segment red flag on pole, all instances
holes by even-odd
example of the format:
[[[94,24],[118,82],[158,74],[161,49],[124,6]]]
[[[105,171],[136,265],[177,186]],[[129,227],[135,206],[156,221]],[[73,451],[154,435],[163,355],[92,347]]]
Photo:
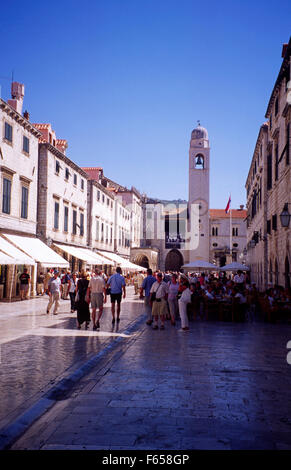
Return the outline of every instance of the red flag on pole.
[[[230,195],[226,208],[225,209],[225,213],[228,213],[230,206],[231,201],[231,197]]]

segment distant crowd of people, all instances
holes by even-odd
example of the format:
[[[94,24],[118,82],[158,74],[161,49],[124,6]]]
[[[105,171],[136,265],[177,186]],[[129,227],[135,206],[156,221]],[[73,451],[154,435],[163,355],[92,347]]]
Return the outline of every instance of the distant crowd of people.
[[[202,319],[205,313],[205,306],[217,305],[217,301],[226,304],[235,302],[248,320],[253,321],[255,314],[259,307],[259,297],[263,298],[271,309],[275,309],[277,305],[291,313],[291,291],[280,286],[275,286],[264,293],[259,293],[255,284],[250,282],[248,273],[238,272],[232,277],[223,272],[218,274],[192,273],[188,275],[176,272],[153,272],[148,268],[146,275],[141,271],[123,276],[121,268],[117,266],[115,274],[108,277],[104,271],[96,269],[92,272],[83,271],[78,273],[72,273],[66,270],[48,269],[46,273],[40,272],[37,281],[37,295],[49,294],[49,302],[46,309],[48,314],[51,310],[55,316],[58,312],[60,299],[66,299],[70,298],[71,312],[77,312],[77,326],[80,330],[82,323],[88,328],[92,316],[93,330],[99,329],[104,306],[109,296],[111,302],[112,324],[120,322],[121,300],[126,297],[126,285],[133,285],[135,294],[144,301],[144,306],[147,317],[146,323],[154,329],[165,329],[165,323],[167,319],[175,327],[177,319],[181,320],[181,331],[189,331],[189,304],[195,305]],[[30,277],[26,268],[20,276],[20,294],[22,300],[26,298],[30,282]]]

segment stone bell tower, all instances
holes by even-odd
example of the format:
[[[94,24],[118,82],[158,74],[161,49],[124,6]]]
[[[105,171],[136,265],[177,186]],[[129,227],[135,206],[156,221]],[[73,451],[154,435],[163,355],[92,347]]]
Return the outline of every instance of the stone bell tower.
[[[192,243],[190,244],[189,261],[202,260],[209,261],[210,250],[209,249],[209,174],[210,166],[210,150],[207,130],[199,125],[192,131],[190,143],[189,156],[189,225]]]

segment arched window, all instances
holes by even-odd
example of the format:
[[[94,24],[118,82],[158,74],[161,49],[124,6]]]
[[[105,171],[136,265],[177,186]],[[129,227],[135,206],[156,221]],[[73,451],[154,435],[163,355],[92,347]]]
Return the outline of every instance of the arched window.
[[[204,169],[204,156],[201,154],[199,154],[195,156],[195,169]]]

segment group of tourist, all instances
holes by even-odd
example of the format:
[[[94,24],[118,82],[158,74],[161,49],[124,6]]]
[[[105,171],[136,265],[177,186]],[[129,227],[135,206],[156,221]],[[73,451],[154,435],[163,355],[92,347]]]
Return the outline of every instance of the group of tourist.
[[[125,280],[121,273],[121,267],[116,267],[116,273],[108,278],[105,273],[96,268],[92,273],[86,271],[71,274],[64,271],[60,274],[58,270],[48,271],[48,279],[45,291],[49,296],[49,302],[47,308],[48,315],[53,307],[53,315],[58,315],[59,303],[61,297],[65,300],[67,295],[70,295],[71,307],[71,312],[77,311],[77,326],[79,330],[84,322],[86,330],[91,322],[90,311],[90,303],[92,310],[93,331],[100,328],[100,322],[103,312],[103,306],[107,301],[107,295],[110,295],[111,301],[112,324],[119,323],[120,319],[120,309],[121,299],[126,297]]]
[[[225,305],[234,303],[239,306],[244,318],[253,321],[259,305],[259,295],[263,297],[273,309],[278,305],[291,312],[291,291],[280,286],[276,286],[267,290],[264,294],[258,292],[256,285],[250,282],[249,275],[239,271],[232,277],[223,272],[218,274],[194,273],[187,275],[176,272],[153,272],[149,268],[146,275],[141,271],[132,275],[122,276],[121,267],[116,267],[116,273],[108,277],[104,271],[96,269],[91,273],[84,271],[77,273],[71,273],[65,269],[61,271],[49,269],[46,274],[40,273],[37,279],[37,295],[49,294],[48,313],[52,310],[54,315],[58,313],[60,299],[66,299],[70,298],[71,312],[77,312],[77,326],[79,330],[83,323],[87,329],[90,323],[92,314],[93,330],[99,329],[104,305],[110,295],[111,302],[112,324],[119,323],[122,297],[126,298],[126,285],[133,285],[135,294],[144,300],[144,306],[147,317],[146,323],[154,329],[165,329],[165,323],[168,319],[174,327],[178,318],[181,320],[181,331],[189,331],[189,305],[194,306],[201,318],[205,318],[205,310],[211,305],[215,306],[221,302]],[[21,300],[27,298],[30,281],[30,277],[26,268],[20,276],[20,290]]]

